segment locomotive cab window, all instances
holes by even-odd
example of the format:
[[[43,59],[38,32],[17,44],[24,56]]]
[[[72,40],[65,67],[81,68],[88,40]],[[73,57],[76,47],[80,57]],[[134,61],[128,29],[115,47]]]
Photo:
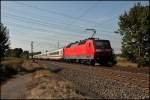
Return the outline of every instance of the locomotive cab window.
[[[96,48],[107,48],[105,49],[109,48],[107,49],[112,48],[110,46],[110,42],[106,40],[96,40],[95,42]]]

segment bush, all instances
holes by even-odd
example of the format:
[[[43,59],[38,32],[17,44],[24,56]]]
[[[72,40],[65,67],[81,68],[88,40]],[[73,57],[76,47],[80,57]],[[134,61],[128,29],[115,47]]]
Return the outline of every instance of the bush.
[[[150,64],[150,62],[148,62],[148,60],[144,58],[138,59],[138,60],[137,64],[138,62],[138,67],[142,67]]]
[[[5,80],[13,75],[15,75],[21,72],[19,71],[22,71],[21,66],[23,62],[22,60],[17,60],[11,61],[7,60],[9,61],[3,61],[1,65],[0,66],[0,81],[5,81]]]
[[[1,78],[0,76],[0,81],[5,81],[5,80],[13,75],[15,75],[19,72],[18,71],[9,65],[1,65],[0,70],[0,74]]]

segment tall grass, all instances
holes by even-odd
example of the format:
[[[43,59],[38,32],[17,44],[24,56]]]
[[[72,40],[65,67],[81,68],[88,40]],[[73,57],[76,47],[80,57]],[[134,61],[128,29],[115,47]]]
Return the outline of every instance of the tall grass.
[[[0,81],[4,81],[5,80],[13,75],[14,75],[18,74],[21,70],[21,66],[24,61],[23,59],[15,58],[4,58],[1,63],[0,68],[0,74],[1,78],[0,76]]]

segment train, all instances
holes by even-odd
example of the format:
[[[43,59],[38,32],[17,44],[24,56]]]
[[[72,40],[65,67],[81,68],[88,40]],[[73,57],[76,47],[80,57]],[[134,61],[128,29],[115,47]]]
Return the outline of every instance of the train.
[[[45,59],[58,61],[62,61],[70,63],[79,63],[95,65],[95,63],[111,65],[115,64],[114,63],[113,54],[113,48],[112,50],[110,42],[111,41],[102,39],[96,38],[90,38],[86,39],[74,42],[75,43],[71,43],[64,47],[60,49],[49,52],[44,53],[42,54],[34,55],[33,58],[38,59]]]

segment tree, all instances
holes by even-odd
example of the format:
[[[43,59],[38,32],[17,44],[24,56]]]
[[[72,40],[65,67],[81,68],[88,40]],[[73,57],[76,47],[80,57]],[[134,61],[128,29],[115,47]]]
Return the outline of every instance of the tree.
[[[6,51],[9,47],[9,43],[10,45],[9,40],[9,35],[8,37],[9,33],[9,32],[6,26],[4,26],[1,22],[0,24],[1,28],[0,35],[0,62],[3,56],[4,57]]]
[[[25,51],[22,53],[22,57],[25,58],[29,58],[29,51]]]
[[[22,48],[15,48],[13,52],[14,57],[16,57],[20,58],[23,52]]]
[[[25,58],[29,58],[29,51],[23,51],[22,48],[16,48],[12,49],[8,49],[5,54],[6,57],[16,57],[21,58],[19,57]]]
[[[149,10],[149,6],[143,6],[139,3],[137,3],[128,11],[130,12],[123,12],[125,13],[119,16],[119,21],[118,23],[119,27],[118,31],[122,37],[122,51],[123,55],[129,59],[130,60],[136,62],[140,65],[142,64],[143,65],[149,64],[150,62],[150,28],[149,17],[150,19]]]

